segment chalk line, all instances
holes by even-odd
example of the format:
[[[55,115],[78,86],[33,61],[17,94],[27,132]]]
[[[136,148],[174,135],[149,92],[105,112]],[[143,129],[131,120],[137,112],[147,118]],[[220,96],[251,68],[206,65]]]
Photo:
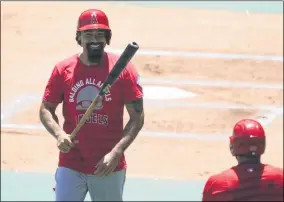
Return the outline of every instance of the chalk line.
[[[218,133],[204,134],[198,133],[200,134],[194,133],[183,133],[163,132],[159,132],[141,131],[140,135],[142,136],[155,137],[163,138],[182,139],[192,139],[206,141],[213,141],[228,140],[228,136],[232,134],[230,132],[226,133]],[[29,130],[45,130],[45,129],[42,125],[38,124],[9,124],[5,123],[7,124],[1,124],[1,129],[15,129],[22,130],[20,129]],[[262,124],[266,125],[271,122],[270,118],[268,122],[263,122],[262,120]],[[274,118],[280,114],[275,114],[275,117],[272,118]]]
[[[277,61],[283,62],[283,56],[263,55],[258,55],[240,54],[232,53],[234,54],[226,53],[222,53],[202,52],[182,51],[173,51],[153,50],[138,50],[136,54],[139,55],[156,55],[165,56],[186,57],[194,57],[203,58],[224,59],[239,59],[256,60]],[[124,50],[122,49],[114,49],[108,48],[107,51],[117,54],[121,54]]]
[[[198,103],[193,103],[186,101],[165,101],[163,102],[155,100],[150,100],[152,101],[144,100],[145,104],[154,105],[156,106],[154,107],[179,107],[198,108],[217,109],[221,110],[232,109],[241,110],[239,109],[250,110],[283,110],[283,108],[281,107],[269,106],[261,105],[253,106],[239,105],[235,104],[231,104],[221,103],[223,104],[217,103],[206,102]]]
[[[192,92],[175,87],[164,86],[154,85],[145,85],[147,86],[143,86],[144,99],[153,100],[168,100],[177,99],[190,98],[198,96],[198,95]],[[170,92],[172,93],[169,93]]]
[[[283,108],[281,107],[270,106],[260,105],[256,106],[252,106],[233,104],[220,103],[204,102],[193,103],[188,101],[181,101],[173,100],[163,101],[157,100],[145,99],[144,103],[149,106],[162,107],[179,107],[194,108],[213,109],[224,110],[228,109],[243,110],[271,110],[275,111],[279,110],[283,110]],[[20,108],[22,111],[23,107],[21,103],[20,105],[22,99],[25,103],[26,108],[30,103],[34,102],[37,100],[39,101],[41,97],[38,95],[29,95],[26,97],[21,97],[17,99],[19,101],[15,102],[19,105],[15,105],[13,110],[10,111],[6,109],[6,105],[4,108],[6,112],[2,112],[4,117],[4,121],[7,117],[9,117],[13,116]]]
[[[192,139],[206,141],[213,141],[228,140],[228,135],[229,137],[230,133],[224,133],[220,134],[214,133],[209,134],[185,133],[179,133],[163,132],[159,132],[141,131],[141,136],[157,137],[162,138],[184,139]],[[45,130],[45,128],[40,124],[13,124],[3,123],[5,124],[1,124],[1,128],[6,129],[15,129],[22,130],[20,129],[27,130]],[[283,108],[281,109],[275,109],[271,112],[257,119],[265,126],[273,121],[278,115],[282,115],[283,113]]]
[[[258,121],[264,126],[266,126],[272,123],[275,118],[277,118],[277,116],[282,115],[283,115],[283,107],[282,109],[276,110],[272,110],[272,111],[265,114],[259,117],[257,120]]]
[[[192,139],[208,141],[221,140],[227,140],[228,136],[227,138],[226,134],[207,134],[187,133],[180,133],[160,132],[153,132],[143,131],[139,134],[142,136],[157,137],[164,138],[183,139]],[[1,124],[1,128],[6,129],[16,129],[21,130],[19,129],[34,130],[45,130],[45,129],[42,125],[38,124],[31,125],[27,124]]]
[[[182,79],[178,79],[174,80],[169,78],[160,79],[162,78],[141,78],[141,82],[149,83],[154,84],[170,84],[193,85],[198,86],[213,87],[232,88],[252,88],[271,89],[283,89],[283,83],[281,84],[264,84],[260,83],[242,82],[220,81],[208,80],[205,81],[201,80],[192,80],[188,79],[184,80]]]
[[[4,123],[6,124],[1,124],[1,128],[10,129],[24,129],[39,130],[45,130],[45,129],[42,125],[38,124],[14,124]]]
[[[233,88],[250,88],[271,89],[283,89],[283,83],[279,84],[273,84],[245,82],[239,81],[234,82],[230,81],[226,81],[206,80],[200,80],[184,79],[180,79],[160,78],[145,78],[141,77],[141,82],[144,84],[159,84],[157,85],[165,84],[178,85],[176,84],[185,85],[201,86],[210,87]]]
[[[3,106],[2,104],[1,107],[1,123],[5,122],[8,119],[13,116],[20,111],[24,110],[26,108],[32,104],[33,104],[33,101],[36,101],[34,100],[39,99],[39,96],[27,95],[22,95],[18,97],[13,101],[7,105]]]

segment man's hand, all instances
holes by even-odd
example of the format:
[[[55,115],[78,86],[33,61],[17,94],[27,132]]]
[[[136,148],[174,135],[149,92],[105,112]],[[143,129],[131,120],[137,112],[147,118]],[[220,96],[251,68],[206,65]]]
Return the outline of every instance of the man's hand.
[[[96,170],[94,174],[100,176],[107,176],[113,172],[117,166],[122,155],[122,153],[121,152],[117,152],[111,151],[111,152],[107,154],[100,160],[96,166]]]
[[[71,136],[63,132],[57,135],[57,146],[60,151],[64,153],[68,153],[70,150],[74,145],[74,144],[71,139]]]

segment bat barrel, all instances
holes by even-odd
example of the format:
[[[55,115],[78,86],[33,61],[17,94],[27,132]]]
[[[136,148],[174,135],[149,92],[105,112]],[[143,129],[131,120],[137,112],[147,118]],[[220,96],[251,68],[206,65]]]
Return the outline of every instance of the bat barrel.
[[[117,61],[112,70],[109,74],[108,77],[104,83],[99,93],[100,96],[104,96],[106,91],[106,88],[112,86],[115,81],[121,73],[126,67],[129,62],[135,54],[139,48],[139,46],[136,42],[132,42],[127,45],[127,46]]]
[[[139,46],[136,42],[133,42],[129,43],[124,51],[121,55],[121,58],[124,58],[124,61],[126,57],[128,59],[128,61],[134,56],[136,52],[139,48]]]

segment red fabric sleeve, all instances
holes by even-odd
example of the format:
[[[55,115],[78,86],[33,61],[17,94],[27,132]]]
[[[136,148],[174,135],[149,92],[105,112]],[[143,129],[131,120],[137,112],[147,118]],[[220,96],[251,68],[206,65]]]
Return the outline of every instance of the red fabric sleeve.
[[[227,182],[224,176],[218,175],[220,176],[211,176],[207,181],[204,187],[202,198],[202,201],[229,201],[231,200],[231,196],[230,193],[227,192],[228,186]]]
[[[43,101],[46,101],[51,103],[58,104],[62,102],[63,100],[63,80],[62,76],[59,71],[57,66],[55,66],[50,77],[46,86],[45,89],[43,97]]]
[[[212,189],[211,189],[213,185],[214,181],[213,177],[210,177],[205,184],[203,191],[202,200],[203,201],[212,201]]]
[[[132,63],[129,63],[123,74],[122,79],[122,88],[123,100],[126,101],[133,101],[143,97],[143,89],[140,83],[140,79],[137,71],[135,67]]]

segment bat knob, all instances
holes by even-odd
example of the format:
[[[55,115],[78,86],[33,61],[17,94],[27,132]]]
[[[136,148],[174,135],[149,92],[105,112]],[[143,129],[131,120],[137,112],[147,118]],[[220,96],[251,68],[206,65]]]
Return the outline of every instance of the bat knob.
[[[131,42],[129,45],[136,49],[139,49],[139,45],[135,42]]]

